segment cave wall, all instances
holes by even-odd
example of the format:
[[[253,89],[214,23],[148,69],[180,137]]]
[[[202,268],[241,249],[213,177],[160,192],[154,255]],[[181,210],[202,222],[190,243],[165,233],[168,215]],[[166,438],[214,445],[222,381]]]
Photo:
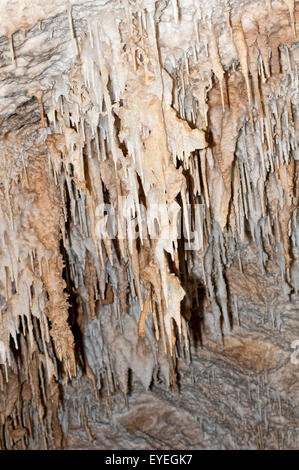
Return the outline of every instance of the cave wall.
[[[299,295],[298,166],[298,2],[282,0],[203,1],[177,0],[103,1],[39,2],[8,0],[0,6],[0,153],[0,445],[2,449],[79,448],[198,448],[265,449],[298,448],[298,387]]]

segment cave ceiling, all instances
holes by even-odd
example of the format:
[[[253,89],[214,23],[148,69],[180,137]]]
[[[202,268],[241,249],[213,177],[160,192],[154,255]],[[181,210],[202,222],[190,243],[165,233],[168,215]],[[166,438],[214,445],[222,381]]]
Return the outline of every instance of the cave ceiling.
[[[52,0],[4,0],[0,6],[0,449],[120,448],[219,449],[299,449],[299,330],[298,117],[299,3],[293,0]]]

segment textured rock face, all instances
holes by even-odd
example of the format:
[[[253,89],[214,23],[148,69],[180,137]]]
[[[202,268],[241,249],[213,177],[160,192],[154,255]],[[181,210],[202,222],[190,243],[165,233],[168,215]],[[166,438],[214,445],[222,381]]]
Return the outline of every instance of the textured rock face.
[[[134,1],[77,0],[45,2],[7,0],[0,5],[0,350],[0,445],[2,449],[76,448],[297,449],[299,442],[299,296],[298,161],[298,59],[296,2],[284,0]]]

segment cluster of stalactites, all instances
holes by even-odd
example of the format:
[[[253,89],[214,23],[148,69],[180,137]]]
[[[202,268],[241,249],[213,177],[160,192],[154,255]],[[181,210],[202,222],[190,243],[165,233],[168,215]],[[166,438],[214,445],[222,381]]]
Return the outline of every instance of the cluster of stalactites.
[[[49,113],[49,119],[54,133],[48,137],[54,173],[59,174],[63,163],[65,179],[71,199],[72,220],[78,220],[84,237],[92,237],[95,252],[100,261],[97,274],[100,293],[104,297],[107,262],[114,267],[119,278],[116,296],[119,302],[118,308],[124,313],[127,309],[128,300],[122,287],[121,276],[135,279],[131,286],[131,298],[137,295],[141,312],[138,327],[139,336],[144,336],[147,315],[152,312],[157,340],[162,339],[164,351],[172,354],[175,342],[175,327],[184,336],[186,348],[188,344],[186,324],[180,312],[180,304],[184,296],[184,291],[177,275],[169,269],[168,254],[179,270],[177,243],[177,218],[180,207],[177,201],[178,197],[182,199],[184,220],[188,223],[188,192],[182,169],[176,167],[176,160],[187,161],[193,151],[204,148],[206,144],[203,131],[191,128],[184,120],[179,119],[171,104],[172,80],[160,63],[154,20],[148,12],[142,12],[128,17],[128,21],[117,27],[116,18],[105,17],[108,23],[97,20],[89,24],[89,39],[80,52],[83,70],[74,70],[67,95],[61,96],[59,88],[56,92],[53,110]],[[108,218],[103,206],[105,190],[109,195],[109,201],[118,216],[124,212],[130,215],[123,226],[117,219],[117,241],[120,257],[116,255],[115,242],[108,237]],[[146,221],[141,210],[140,192],[143,192],[146,205]],[[127,274],[118,274],[126,261],[129,261]],[[160,228],[154,240],[151,236],[156,222]],[[105,46],[105,40],[109,43],[113,58],[112,62]],[[139,240],[133,235],[137,223],[139,228]],[[124,53],[124,41],[128,42],[128,48]],[[76,189],[71,188],[71,180],[75,182]],[[60,160],[57,164],[57,155],[64,155]]]
[[[17,349],[22,341],[28,381],[33,384],[29,371],[34,361],[39,361],[37,382],[54,384],[58,374],[55,356],[64,363],[68,375],[75,374],[72,334],[67,323],[68,309],[62,276],[63,264],[59,243],[61,232],[70,285],[76,294],[72,299],[78,303],[78,324],[89,350],[82,353],[88,375],[93,381],[105,368],[108,387],[112,392],[116,381],[126,393],[127,371],[132,366],[147,388],[158,364],[169,383],[161,352],[167,354],[170,368],[173,372],[173,359],[183,343],[185,354],[189,346],[187,316],[181,314],[181,304],[184,298],[184,308],[192,303],[188,280],[193,259],[200,256],[203,279],[215,317],[215,333],[221,337],[221,317],[227,331],[231,328],[225,272],[227,261],[227,240],[233,238],[238,246],[249,238],[258,245],[261,271],[266,269],[265,239],[280,250],[282,278],[293,286],[292,260],[296,239],[293,235],[296,224],[296,159],[298,124],[298,70],[292,45],[295,41],[295,17],[292,2],[287,2],[288,9],[271,11],[271,24],[280,23],[280,13],[290,20],[288,26],[268,31],[264,17],[252,17],[249,23],[228,13],[227,31],[238,62],[224,66],[220,45],[220,27],[206,24],[203,17],[195,21],[194,47],[183,53],[180,62],[168,57],[165,65],[157,34],[159,19],[153,10],[124,1],[114,10],[103,10],[101,17],[89,21],[87,37],[78,44],[69,11],[75,63],[68,75],[59,78],[53,91],[53,104],[48,113],[48,162],[43,159],[38,171],[28,172],[18,184],[4,184],[1,206],[0,284],[1,288],[0,361],[18,375],[22,364],[17,365],[11,351],[11,337]],[[108,236],[110,219],[107,210],[107,202],[114,215],[114,237]],[[185,240],[180,239],[177,222],[182,213]],[[180,22],[179,1],[172,4],[176,24]],[[38,96],[42,126],[47,126],[39,93]],[[99,338],[94,340],[88,322],[99,330]],[[148,364],[149,374],[139,373],[142,361]],[[102,320],[96,317],[99,306],[105,314]],[[22,427],[16,414],[13,429]],[[37,398],[40,392],[32,388],[32,395]],[[147,350],[155,359],[145,359]],[[205,62],[200,61],[204,50]]]
[[[46,448],[60,447],[62,437],[58,420],[58,379],[63,369],[66,375],[74,375],[75,369],[73,346],[73,337],[68,324],[68,310],[67,297],[64,291],[65,283],[62,278],[63,263],[59,247],[60,233],[61,203],[58,191],[49,171],[47,158],[45,154],[35,158],[34,166],[27,168],[26,175],[11,183],[3,192],[0,202],[1,213],[0,220],[1,233],[0,242],[0,367],[0,447],[8,449],[15,448],[28,448],[30,442],[38,440],[39,433],[44,436],[42,445]]]
[[[291,267],[292,251],[289,234],[293,225],[296,194],[294,190],[296,139],[296,91],[298,83],[297,65],[290,47],[295,40],[294,16],[289,5],[292,21],[275,35],[268,31],[263,17],[255,17],[253,24],[243,26],[242,16],[230,16],[227,23],[240,65],[226,72],[222,64],[216,27],[199,24],[200,35],[194,35],[197,43],[192,55],[184,53],[181,67],[167,71],[162,64],[154,12],[124,2],[117,14],[110,11],[89,23],[88,37],[79,52],[82,68],[72,70],[68,86],[60,81],[49,117],[53,133],[49,138],[54,172],[60,172],[62,165],[71,197],[73,221],[78,221],[84,237],[90,237],[94,244],[99,289],[103,298],[108,278],[105,268],[107,263],[122,273],[116,287],[117,310],[127,311],[128,296],[122,292],[123,280],[127,279],[131,298],[138,298],[140,307],[139,334],[144,336],[147,314],[152,313],[157,337],[172,354],[175,342],[175,329],[184,334],[187,346],[187,330],[180,306],[185,294],[179,274],[184,261],[179,254],[176,218],[182,209],[187,242],[196,234],[196,248],[203,256],[214,246],[224,245],[224,253],[219,257],[216,248],[213,253],[214,262],[219,264],[218,275],[213,276],[210,267],[204,277],[215,315],[217,333],[220,328],[219,316],[223,316],[229,329],[225,275],[225,233],[227,229],[240,244],[249,236],[259,247],[261,270],[265,269],[264,239],[269,238],[283,247],[281,261],[282,275],[292,282],[288,271]],[[126,211],[132,215],[124,226],[117,218],[117,255],[114,241],[107,237],[109,220],[103,206],[107,192],[116,215]],[[211,67],[202,66],[197,56],[203,46]],[[133,237],[132,224],[139,227],[138,241]],[[157,222],[159,227],[158,237],[153,237],[153,226]],[[204,133],[212,135],[212,146],[205,141]],[[156,208],[160,205],[166,207],[166,217]],[[146,215],[139,209],[144,201],[146,205]],[[224,294],[216,296],[214,282],[220,283],[216,290]],[[191,205],[194,209],[190,221],[188,209]],[[272,10],[271,21],[279,13]],[[70,179],[75,182],[76,188],[71,188]],[[280,42],[287,44],[278,50]],[[126,207],[121,206],[126,195]],[[128,262],[126,270],[121,265]],[[288,10],[283,10],[287,19]]]

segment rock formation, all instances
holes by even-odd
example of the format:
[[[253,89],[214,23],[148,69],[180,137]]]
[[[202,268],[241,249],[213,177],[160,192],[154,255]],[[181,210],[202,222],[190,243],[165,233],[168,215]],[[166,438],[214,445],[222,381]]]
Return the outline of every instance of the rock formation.
[[[298,2],[289,0],[74,0],[4,0],[0,6],[0,346],[0,449],[142,449],[299,449],[299,283],[298,166],[299,94]]]

